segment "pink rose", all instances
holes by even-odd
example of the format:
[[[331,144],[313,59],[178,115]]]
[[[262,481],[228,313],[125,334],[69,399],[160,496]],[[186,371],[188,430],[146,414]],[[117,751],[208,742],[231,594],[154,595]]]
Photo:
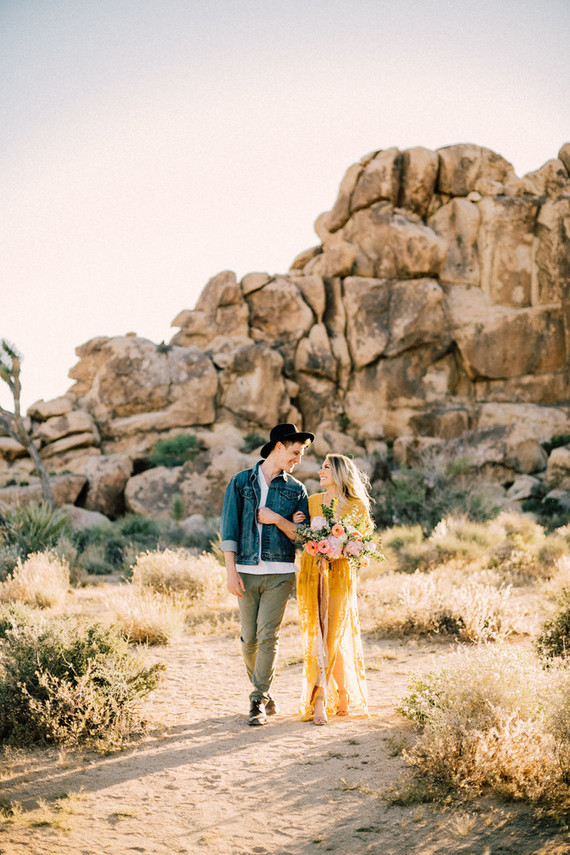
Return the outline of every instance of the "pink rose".
[[[358,556],[362,551],[363,547],[361,541],[351,540],[347,542],[345,549],[348,554],[354,556]]]
[[[337,537],[331,535],[328,539],[330,546],[330,550],[327,556],[331,559],[337,559],[341,557],[342,553],[342,541]]]
[[[325,517],[321,516],[317,516],[312,519],[311,523],[311,527],[318,530],[326,527],[326,521]]]

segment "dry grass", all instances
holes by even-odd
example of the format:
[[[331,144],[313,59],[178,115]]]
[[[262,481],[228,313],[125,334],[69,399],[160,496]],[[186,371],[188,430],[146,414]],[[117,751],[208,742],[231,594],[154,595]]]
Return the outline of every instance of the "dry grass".
[[[513,513],[502,513],[494,520],[484,523],[473,522],[463,517],[450,516],[442,520],[428,537],[424,537],[419,526],[399,526],[385,531],[382,536],[389,569],[402,572],[425,571],[443,566],[465,567],[474,565],[481,569],[499,569],[503,580],[515,584],[525,584],[533,580],[550,578],[556,571],[557,564],[570,548],[570,526],[560,529],[548,535],[542,527],[529,518]]]
[[[525,612],[515,600],[511,586],[501,584],[492,573],[475,573],[465,580],[465,573],[440,567],[430,573],[416,572],[410,575],[389,573],[368,584],[367,597],[371,615],[371,626],[376,636],[429,635],[434,634],[454,636],[466,641],[481,642],[502,639],[512,634],[525,632]]]
[[[148,588],[161,593],[176,592],[182,595],[189,601],[217,601],[224,590],[225,577],[222,568],[213,556],[205,553],[197,556],[185,550],[165,550],[149,551],[139,554],[132,568],[132,583],[142,588]]]
[[[18,601],[34,607],[45,608],[61,605],[64,601],[68,593],[70,582],[70,571],[66,560],[49,551],[30,555],[23,563],[19,558],[15,568],[10,577],[0,584],[0,601]]]
[[[194,626],[208,624],[218,628],[229,616],[224,609],[227,594],[223,570],[214,557],[205,553],[197,556],[184,550],[166,550],[149,551],[139,554],[132,568],[132,582],[113,600],[112,607],[116,621],[124,634],[132,643],[167,644],[182,636],[187,621]]]
[[[455,788],[468,793],[477,793],[489,788],[507,798],[545,804],[556,810],[566,810],[570,805],[570,673],[563,669],[542,670],[532,653],[501,646],[459,651],[443,670],[426,675],[417,675],[410,680],[410,693],[400,702],[399,711],[424,727],[417,744],[404,756],[427,783],[445,789]]]
[[[114,597],[111,607],[115,623],[129,642],[153,645],[166,645],[180,638],[184,631],[187,607],[184,601],[172,594],[162,593],[129,584],[118,596]]]

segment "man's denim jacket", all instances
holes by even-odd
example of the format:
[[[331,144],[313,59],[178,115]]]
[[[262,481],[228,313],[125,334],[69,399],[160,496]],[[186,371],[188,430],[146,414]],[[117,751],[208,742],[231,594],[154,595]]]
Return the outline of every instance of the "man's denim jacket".
[[[258,469],[263,461],[259,461],[253,468],[241,471],[232,478],[226,490],[222,512],[221,529],[221,550],[236,552],[236,563],[246,565],[256,565],[259,560],[259,534],[256,516],[261,495],[258,477]],[[284,472],[270,480],[266,506],[290,521],[296,511],[301,510],[305,515],[305,520],[309,520],[307,492],[305,486],[290,475]],[[295,555],[295,544],[274,524],[262,525],[261,559],[266,561],[285,562],[293,562]]]

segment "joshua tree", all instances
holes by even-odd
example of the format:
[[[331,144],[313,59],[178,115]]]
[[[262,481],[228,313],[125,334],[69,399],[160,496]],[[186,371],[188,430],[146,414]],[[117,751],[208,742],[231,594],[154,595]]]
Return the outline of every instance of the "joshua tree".
[[[0,349],[0,378],[8,385],[14,401],[14,412],[9,411],[0,406],[0,434],[4,433],[14,439],[24,447],[33,461],[41,483],[43,498],[50,508],[54,509],[54,500],[46,471],[38,451],[26,427],[21,414],[20,399],[21,395],[20,372],[21,357],[14,347],[2,338]]]

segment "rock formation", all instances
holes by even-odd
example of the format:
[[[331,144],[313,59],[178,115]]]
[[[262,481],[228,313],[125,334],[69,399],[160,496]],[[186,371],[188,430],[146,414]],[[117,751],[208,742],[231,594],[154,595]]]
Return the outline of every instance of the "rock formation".
[[[32,405],[28,413],[42,456],[53,473],[71,472],[86,479],[75,504],[113,516],[128,510],[168,515],[172,493],[182,494],[187,513],[219,514],[225,479],[253,459],[242,453],[246,434],[265,434],[278,421],[292,421],[317,432],[321,444],[363,455],[381,454],[393,443],[397,462],[412,462],[419,449],[447,441],[472,448],[489,475],[509,487],[519,475],[544,477],[555,490],[570,486],[569,448],[557,449],[548,460],[541,443],[570,429],[570,147],[568,142],[554,159],[520,179],[502,156],[474,144],[452,145],[435,152],[419,147],[403,151],[393,148],[369,154],[346,171],[333,209],[317,218],[315,228],[320,244],[297,255],[288,274],[248,273],[239,283],[234,273],[225,271],[208,281],[193,310],[183,310],[172,323],[178,330],[169,344],[158,345],[133,335],[94,339],[77,348],[79,362],[69,372],[75,383],[64,397]],[[200,460],[179,470],[145,470],[149,453],[157,440],[178,433],[196,433],[207,448]],[[0,485],[29,479],[32,465],[14,441],[0,437]]]

